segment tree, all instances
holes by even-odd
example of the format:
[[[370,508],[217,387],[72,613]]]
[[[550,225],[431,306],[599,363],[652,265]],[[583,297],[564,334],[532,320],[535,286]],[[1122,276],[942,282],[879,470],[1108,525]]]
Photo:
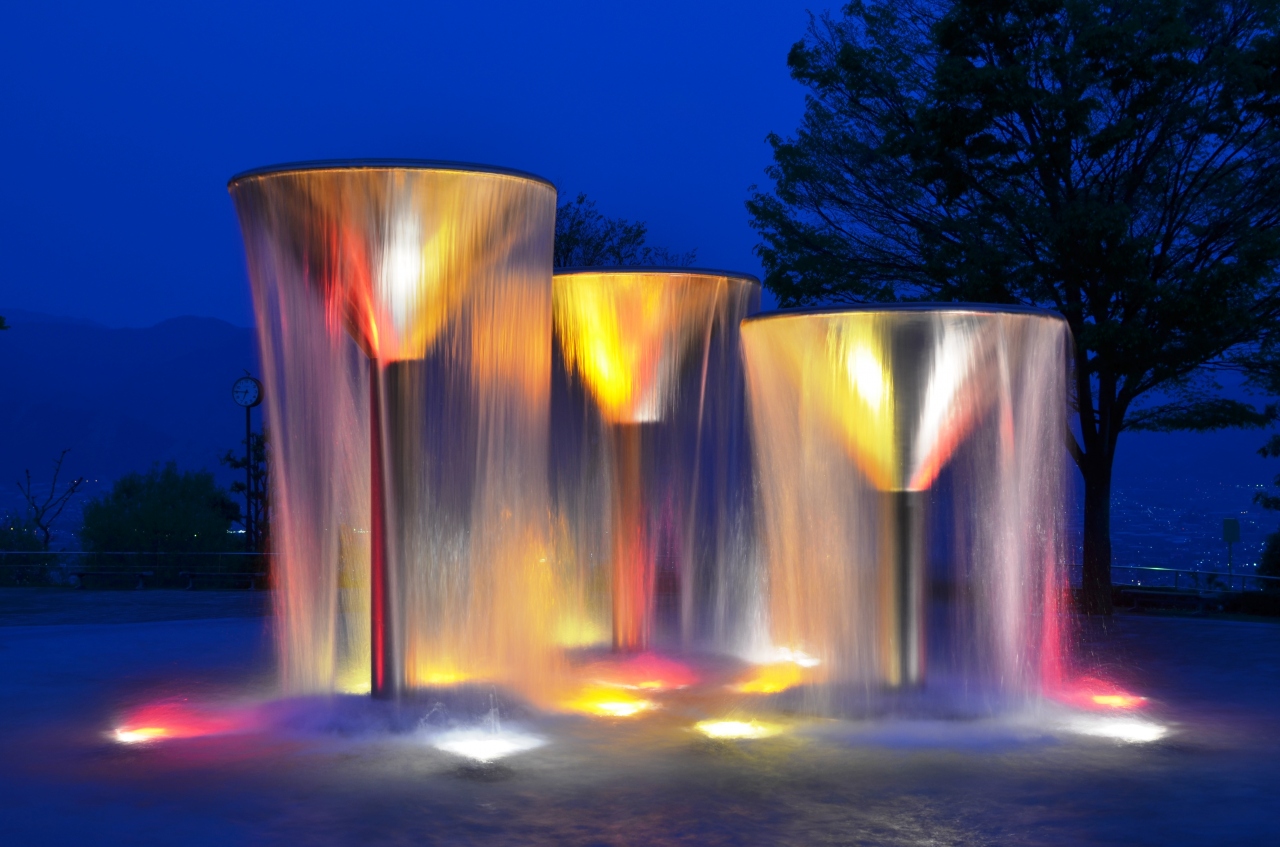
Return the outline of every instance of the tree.
[[[265,553],[269,551],[270,538],[269,441],[265,432],[250,434],[251,445],[249,458],[230,450],[221,458],[221,463],[234,470],[243,471],[249,466],[253,491],[249,492],[245,482],[235,481],[230,488],[231,495],[246,496],[247,510],[236,519],[245,528],[245,549],[249,552]]]
[[[554,267],[559,268],[636,265],[657,266],[691,266],[696,259],[696,249],[685,253],[675,253],[664,248],[646,245],[647,224],[643,222],[632,222],[619,218],[607,218],[596,210],[594,202],[589,200],[585,194],[578,194],[575,200],[558,205],[556,217],[554,255]]]
[[[808,34],[789,54],[790,73],[810,90],[802,125],[794,138],[773,137],[772,192],[754,191],[748,202],[769,287],[784,305],[897,300],[983,301],[1051,308],[1064,315],[1074,335],[1072,387],[1077,424],[1067,446],[1084,480],[1084,608],[1091,612],[1110,612],[1110,493],[1117,438],[1126,430],[1197,430],[1266,423],[1270,412],[1222,396],[1213,375],[1252,349],[1280,316],[1280,124],[1280,58],[1275,0],[908,0],[901,3],[849,3],[842,16],[812,19]]]
[[[58,489],[58,479],[67,454],[71,450],[67,448],[62,451],[58,459],[54,463],[54,472],[47,496],[41,499],[35,491],[29,468],[25,473],[25,483],[17,482],[18,486],[23,495],[27,505],[27,523],[35,527],[40,536],[43,549],[47,550],[51,542],[53,524],[61,514],[74,495],[87,480],[83,477],[78,477],[69,482],[60,493]]]
[[[179,472],[175,463],[171,462],[162,468],[156,465],[146,474],[132,473],[117,479],[109,493],[87,501],[84,507],[84,522],[80,536],[83,547],[90,552],[218,552],[235,550],[241,542],[230,532],[234,522],[240,519],[239,505],[215,483],[213,475],[207,471]]]

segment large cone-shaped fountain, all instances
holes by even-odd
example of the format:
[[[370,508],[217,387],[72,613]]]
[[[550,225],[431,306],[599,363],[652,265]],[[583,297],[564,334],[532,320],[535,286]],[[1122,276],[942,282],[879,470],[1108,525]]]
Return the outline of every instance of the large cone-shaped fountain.
[[[698,407],[690,431],[674,436],[700,446],[702,417],[707,397],[708,365],[713,334],[736,342],[738,321],[756,305],[759,284],[752,278],[723,272],[686,269],[608,268],[567,271],[555,275],[553,297],[556,332],[567,372],[584,383],[607,430],[608,449],[611,454],[612,514],[612,640],[615,651],[643,650],[653,638],[656,551],[650,528],[661,521],[647,492],[646,469],[660,463],[653,430],[674,415],[681,402]],[[681,618],[692,618],[694,586],[686,564],[681,585]],[[737,370],[733,358],[720,357],[720,370],[712,378],[726,383]],[[675,468],[661,469],[671,479],[691,476],[690,489],[698,488],[697,474],[682,474]],[[697,384],[682,397],[682,375],[696,370]],[[722,442],[732,437],[727,420],[713,438]],[[693,510],[697,491],[686,492],[685,509]],[[680,525],[675,531],[690,537],[696,529]],[[704,462],[695,446],[692,464]],[[707,515],[706,524],[713,528],[716,522]]]
[[[1038,689],[1038,675],[1058,657],[1055,609],[1062,539],[1061,527],[1066,325],[1056,314],[1009,309],[945,307],[876,307],[839,311],[784,313],[747,320],[742,329],[762,505],[763,535],[770,576],[772,638],[781,646],[821,657],[832,680],[895,688],[919,686],[925,679],[926,656],[942,658],[942,676],[955,672],[967,680],[988,677],[1003,694]],[[948,593],[957,612],[940,623],[937,639],[926,628],[930,595]],[[928,539],[943,534],[952,560],[930,562]],[[931,500],[942,512],[933,519],[925,510]],[[950,467],[945,491],[934,486]]]
[[[545,677],[551,656],[540,606],[546,604],[546,448],[551,336],[550,292],[555,193],[551,184],[527,174],[458,164],[374,161],[302,164],[253,171],[233,177],[229,187],[240,216],[255,299],[279,482],[275,519],[283,669],[289,686],[303,690],[348,683],[366,660],[374,696],[478,673],[497,679]],[[358,633],[363,595],[368,597],[368,642]],[[367,554],[369,580],[359,564]]]

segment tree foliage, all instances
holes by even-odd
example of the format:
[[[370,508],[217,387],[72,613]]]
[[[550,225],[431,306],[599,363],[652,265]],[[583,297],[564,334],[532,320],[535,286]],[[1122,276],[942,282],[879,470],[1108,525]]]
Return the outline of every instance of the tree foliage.
[[[621,218],[608,218],[596,210],[595,203],[580,193],[575,199],[558,205],[556,217],[554,255],[554,267],[560,268],[611,266],[691,266],[696,259],[696,250],[681,254],[647,244],[647,223],[631,222]]]
[[[241,541],[229,531],[240,516],[240,506],[216,485],[213,475],[207,471],[179,472],[175,463],[170,462],[162,468],[156,465],[146,474],[131,473],[117,480],[109,493],[87,501],[84,507],[84,523],[80,535],[82,546],[89,552],[219,552],[239,549]]]
[[[1199,429],[1266,423],[1269,411],[1221,398],[1213,374],[1256,346],[1280,316],[1280,60],[1276,0],[908,0],[892,3],[851,2],[840,17],[818,17],[788,55],[791,72],[810,92],[801,126],[793,138],[771,136],[773,189],[754,192],[748,203],[769,287],[784,305],[830,302],[929,300],[1007,303],[1055,309],[1067,319],[1075,338],[1072,380],[1078,421],[1068,447],[1085,480],[1085,591],[1089,609],[1110,610],[1110,474],[1117,438],[1126,429]]]
[[[46,549],[39,533],[39,529],[29,518],[11,514],[5,514],[0,520],[0,551],[9,552],[37,552]]]
[[[250,452],[248,456],[229,451],[221,459],[222,464],[235,471],[244,472],[248,466],[252,490],[247,487],[245,481],[236,480],[229,489],[232,496],[246,497],[247,509],[236,518],[245,531],[244,545],[247,552],[266,553],[270,548],[270,501],[269,440],[265,432],[250,434]]]

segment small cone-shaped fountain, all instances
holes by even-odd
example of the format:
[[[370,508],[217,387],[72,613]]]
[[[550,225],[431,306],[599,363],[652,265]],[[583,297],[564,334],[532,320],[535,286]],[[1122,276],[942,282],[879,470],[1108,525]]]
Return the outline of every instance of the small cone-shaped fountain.
[[[977,494],[965,506],[975,508],[1000,485],[1016,491],[1019,475],[1049,474],[1059,486],[1059,472],[1020,463],[1061,461],[1061,444],[1037,440],[1043,432],[1060,432],[1061,415],[1045,422],[1045,410],[1062,408],[1064,321],[1047,313],[960,307],[873,307],[842,311],[779,313],[743,322],[743,342],[766,516],[775,639],[794,649],[834,652],[845,678],[872,675],[889,688],[919,686],[925,677],[928,564],[925,547],[927,493],[942,470],[979,427],[996,434],[996,465],[972,475]],[[1000,560],[1006,566],[1003,604],[993,611],[1008,629],[998,650],[1011,662],[1022,648],[1012,631],[1027,612],[1009,605],[1032,582],[1041,586],[1043,564],[1016,535],[1020,528],[1006,524]],[[1021,511],[1051,522],[1056,504],[1039,491],[1007,516],[981,514],[981,534]],[[847,456],[859,481],[841,478],[839,452]],[[989,471],[998,474],[994,485],[983,476]],[[1024,553],[1034,561],[1015,561]]]
[[[368,358],[371,690],[375,696],[389,696],[415,681],[415,654],[442,652],[449,640],[491,644],[503,640],[490,621],[454,626],[438,616],[468,614],[458,594],[486,592],[487,615],[500,615],[503,593],[521,589],[495,571],[513,558],[535,555],[547,504],[537,488],[545,467],[550,338],[550,275],[556,190],[549,183],[528,174],[449,163],[369,161],[288,165],[241,173],[229,183],[244,234],[269,379],[275,370],[290,390],[273,393],[287,399],[269,410],[290,441],[283,452],[286,626],[325,627],[304,617],[325,614],[319,564],[288,555],[295,513],[327,511],[320,524],[335,516],[319,491],[298,487],[305,463],[319,464],[324,435],[307,428],[306,415],[342,417],[341,380],[331,374],[312,374],[324,361],[302,361],[307,332],[328,333],[331,350],[344,332]],[[485,523],[484,537],[468,540],[467,564],[440,565],[438,537],[446,534],[447,514],[454,515],[462,539],[472,523]],[[455,404],[458,417],[430,446],[423,442],[432,403]],[[429,468],[464,452],[475,456],[448,485],[433,484]],[[328,355],[331,372],[346,368],[341,351]],[[313,455],[289,456],[290,447],[309,442]],[[504,639],[526,643],[538,639],[526,631]],[[310,314],[322,315],[323,328],[305,328]],[[436,392],[431,386],[461,382],[463,387]],[[298,633],[297,652],[315,652]],[[312,527],[305,532],[333,532],[333,527]],[[420,608],[407,608],[426,592]]]
[[[649,528],[649,506],[645,498],[646,430],[666,418],[678,401],[680,374],[698,352],[702,353],[704,386],[707,349],[714,324],[723,322],[732,302],[734,312],[755,299],[740,292],[758,286],[754,279],[734,274],[686,269],[610,268],[566,271],[555,274],[553,289],[554,324],[567,370],[585,384],[607,428],[612,462],[612,626],[614,650],[639,651],[650,644],[653,615],[654,569]]]

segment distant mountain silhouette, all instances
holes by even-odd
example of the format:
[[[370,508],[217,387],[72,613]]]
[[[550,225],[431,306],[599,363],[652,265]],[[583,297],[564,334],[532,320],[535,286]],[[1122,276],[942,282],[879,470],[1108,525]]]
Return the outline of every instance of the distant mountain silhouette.
[[[0,306],[11,329],[0,333],[0,512],[22,510],[23,502],[15,484],[29,467],[37,484],[47,486],[53,461],[64,448],[71,448],[64,473],[89,477],[86,497],[102,491],[123,473],[148,469],[154,462],[176,461],[181,469],[208,468],[224,486],[238,477],[217,462],[228,449],[242,449],[244,412],[230,400],[231,384],[246,371],[258,376],[254,331],[211,318],[179,317],[145,328],[114,329],[88,320],[52,316]],[[1156,494],[1135,494],[1140,490],[1158,491],[1180,504],[1179,511],[1203,517],[1208,545],[1225,515],[1247,516],[1257,522],[1256,537],[1275,528],[1277,516],[1252,507],[1251,494],[1280,471],[1280,463],[1256,456],[1266,432],[1236,430],[1214,433],[1133,433],[1124,435],[1117,456],[1115,489],[1136,493],[1116,509],[1117,559],[1137,559],[1136,552],[1123,549],[1127,511],[1137,515]],[[66,533],[78,529],[80,517],[76,508],[64,515],[57,547],[75,543]],[[261,411],[254,410],[255,428],[261,425]]]
[[[257,376],[255,331],[210,318],[178,317],[147,328],[111,328],[94,322],[0,307],[11,329],[0,333],[0,512],[22,509],[23,501],[15,483],[29,467],[36,482],[47,487],[53,462],[64,448],[70,448],[63,474],[89,477],[88,495],[102,490],[123,473],[146,469],[156,462],[176,461],[181,469],[209,468],[226,485],[233,475],[217,461],[228,449],[240,449],[244,434],[244,413],[231,399],[231,384],[247,370]],[[62,530],[73,530],[79,525],[78,509],[64,516]],[[260,408],[254,412],[255,429],[261,424]]]

